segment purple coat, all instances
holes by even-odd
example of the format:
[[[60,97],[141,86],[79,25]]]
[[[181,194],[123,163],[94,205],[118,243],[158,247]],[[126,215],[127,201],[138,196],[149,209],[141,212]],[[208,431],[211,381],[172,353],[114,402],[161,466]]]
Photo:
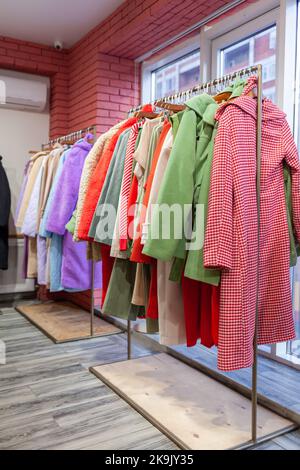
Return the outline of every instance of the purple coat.
[[[81,175],[85,160],[92,146],[85,140],[81,140],[76,143],[68,154],[61,173],[49,213],[46,228],[50,232],[63,236],[63,247],[61,277],[61,283],[64,288],[69,289],[88,290],[91,286],[91,262],[86,259],[86,243],[78,243],[73,241],[72,236],[66,231],[65,226],[69,221],[76,207],[77,203]],[[101,279],[100,270],[97,265],[95,273],[95,288],[101,287]]]

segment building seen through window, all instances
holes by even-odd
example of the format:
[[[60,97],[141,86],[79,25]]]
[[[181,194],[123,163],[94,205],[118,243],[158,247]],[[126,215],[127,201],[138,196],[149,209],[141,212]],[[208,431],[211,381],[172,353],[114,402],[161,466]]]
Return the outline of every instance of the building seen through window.
[[[262,64],[263,68],[263,84],[264,96],[274,101],[276,100],[276,25],[263,31],[257,33],[246,39],[240,41],[232,45],[221,50],[221,74],[228,74],[246,67],[257,64]]]
[[[200,50],[189,54],[171,63],[152,72],[152,96],[154,100],[171,94],[180,91],[190,88],[199,83],[200,77]]]

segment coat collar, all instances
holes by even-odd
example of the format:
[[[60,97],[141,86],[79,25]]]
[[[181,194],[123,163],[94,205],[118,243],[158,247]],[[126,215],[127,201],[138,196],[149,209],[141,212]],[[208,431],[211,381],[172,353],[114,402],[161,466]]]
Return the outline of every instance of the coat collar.
[[[221,105],[217,112],[215,116],[216,120],[220,120],[225,110],[229,106],[238,108],[255,119],[257,119],[257,99],[250,96],[240,96],[240,97],[228,102]],[[279,120],[285,120],[286,114],[277,107],[272,101],[268,99],[263,99],[263,114],[262,116],[263,122],[267,122]]]
[[[205,112],[208,105],[213,104],[215,103],[214,99],[210,96],[208,94],[204,93],[189,100],[185,103],[187,107],[191,109],[202,118]]]

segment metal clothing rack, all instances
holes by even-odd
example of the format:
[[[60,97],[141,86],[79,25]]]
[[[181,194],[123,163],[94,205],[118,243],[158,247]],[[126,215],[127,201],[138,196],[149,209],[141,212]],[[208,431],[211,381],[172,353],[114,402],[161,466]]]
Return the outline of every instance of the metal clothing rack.
[[[195,94],[202,92],[208,91],[213,88],[217,88],[230,82],[238,78],[250,76],[254,73],[257,77],[257,118],[256,141],[256,152],[257,164],[256,179],[257,201],[258,230],[257,273],[257,286],[259,285],[259,254],[260,232],[260,200],[261,178],[261,154],[262,132],[262,104],[263,100],[262,85],[262,64],[257,65],[245,68],[228,75],[218,78],[204,84],[200,84],[188,90],[170,95],[159,100],[152,103],[155,107],[155,102],[159,101],[175,103],[185,101]],[[253,344],[252,388],[251,391],[252,411],[251,426],[251,441],[241,446],[242,448],[266,439],[258,439],[257,434],[257,422],[258,400],[257,386],[258,366],[258,346],[257,342],[258,338],[258,289],[257,287],[256,297],[255,328]],[[128,359],[131,359],[132,343],[131,321],[128,319],[127,326],[128,350]],[[129,110],[129,115],[142,110],[143,104]]]
[[[47,147],[55,145],[56,143],[61,144],[69,144],[74,143],[85,135],[89,133],[93,134],[95,142],[96,138],[96,125],[95,125],[75,131],[63,136],[61,136],[55,139],[49,140],[48,144],[43,144],[42,147],[43,151]],[[92,260],[91,273],[91,285],[90,320],[90,335],[83,338],[86,339],[95,337],[94,322],[94,302],[95,280],[95,262],[96,261]]]
[[[49,142],[45,144],[42,145],[42,150],[43,150],[47,147],[52,146],[56,144],[59,144],[74,143],[85,135],[85,134],[90,133],[94,135],[94,139],[96,136],[96,126],[94,125],[89,127],[78,130],[62,136],[60,136],[54,139],[49,140]]]

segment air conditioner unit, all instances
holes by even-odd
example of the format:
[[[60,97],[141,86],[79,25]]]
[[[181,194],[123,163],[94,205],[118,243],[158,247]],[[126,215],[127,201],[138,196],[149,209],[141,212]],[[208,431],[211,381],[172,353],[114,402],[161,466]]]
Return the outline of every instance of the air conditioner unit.
[[[49,79],[45,77],[40,77],[32,75],[15,72],[11,72],[4,70],[0,70],[1,95],[0,106],[1,108],[5,108],[38,112],[42,112],[46,110],[48,99]]]

